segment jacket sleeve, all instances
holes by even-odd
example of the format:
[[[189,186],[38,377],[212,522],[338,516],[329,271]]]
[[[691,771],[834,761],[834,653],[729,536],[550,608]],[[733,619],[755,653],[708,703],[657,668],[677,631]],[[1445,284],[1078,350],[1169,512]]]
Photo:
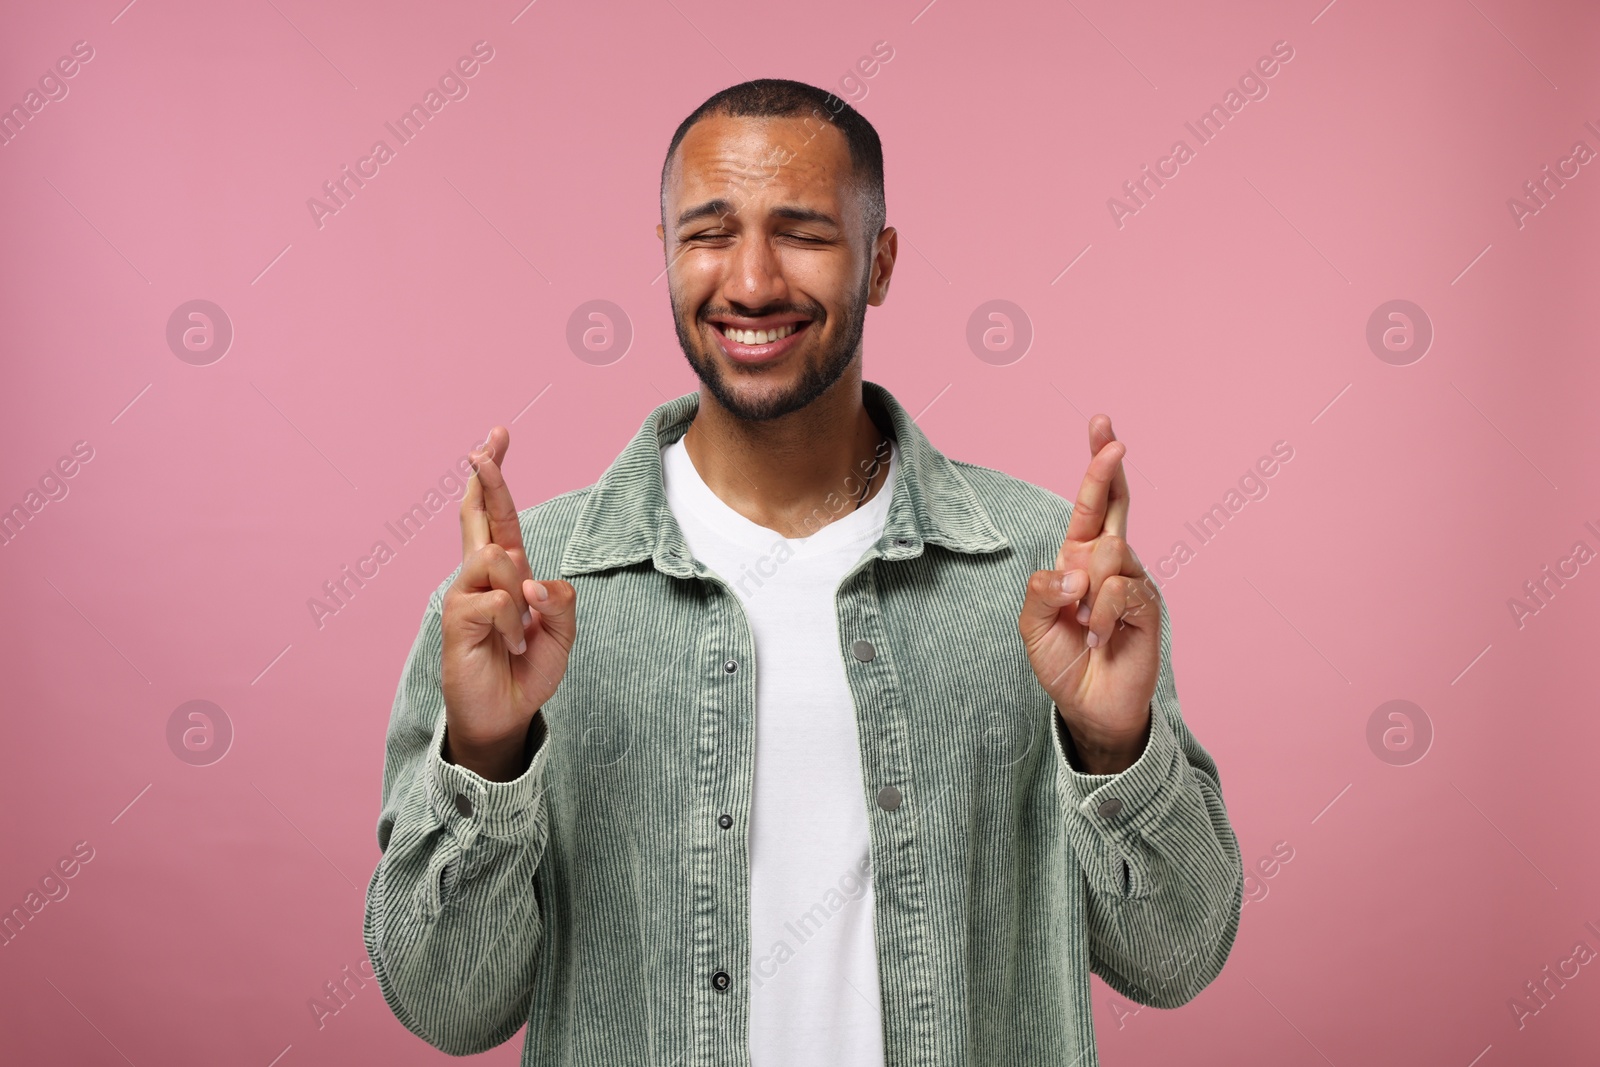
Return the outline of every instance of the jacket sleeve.
[[[1065,832],[1085,874],[1091,967],[1110,987],[1139,1004],[1172,1009],[1190,1001],[1219,974],[1230,953],[1239,926],[1243,897],[1243,872],[1239,847],[1224,806],[1217,767],[1182,721],[1172,670],[1170,625],[1164,602],[1160,635],[1161,664],[1151,708],[1151,724],[1145,748],[1133,764],[1117,774],[1085,774],[1076,769],[1067,755],[1071,742],[1058,709],[1052,711]]]
[[[534,716],[527,769],[512,782],[491,782],[440,757],[446,722],[441,685],[441,610],[448,579],[431,596],[405,666],[388,725],[378,841],[382,855],[368,885],[363,938],[383,995],[399,1021],[429,1044],[453,1055],[477,1053],[506,1042],[527,1020],[532,994],[532,976],[544,926],[532,883],[547,841],[547,813],[541,786],[549,751],[542,711]]]

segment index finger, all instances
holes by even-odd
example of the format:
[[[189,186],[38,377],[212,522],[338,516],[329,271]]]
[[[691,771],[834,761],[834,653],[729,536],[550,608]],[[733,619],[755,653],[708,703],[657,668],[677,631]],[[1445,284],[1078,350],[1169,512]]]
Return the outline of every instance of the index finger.
[[[1126,539],[1127,519],[1131,497],[1124,467],[1119,456],[1111,483],[1103,532]],[[1089,444],[1091,455],[1097,453],[1107,442],[1116,440],[1109,416],[1097,414],[1089,422]]]
[[[470,455],[475,472],[468,482],[461,506],[462,545],[464,558],[492,542],[521,558],[523,549],[516,509],[499,466],[509,447],[509,431],[497,425],[490,432],[484,444]]]
[[[1121,442],[1109,441],[1095,453],[1089,464],[1071,513],[1066,539],[1084,542],[1092,540],[1104,532],[1117,532],[1107,528],[1110,507],[1115,498],[1112,491],[1125,447]]]
[[[509,448],[509,430],[497,425],[491,430],[485,449],[473,457],[476,470],[475,479],[481,487],[481,504],[487,520],[487,531],[490,540],[520,557],[524,549],[517,510],[502,472],[501,465]]]

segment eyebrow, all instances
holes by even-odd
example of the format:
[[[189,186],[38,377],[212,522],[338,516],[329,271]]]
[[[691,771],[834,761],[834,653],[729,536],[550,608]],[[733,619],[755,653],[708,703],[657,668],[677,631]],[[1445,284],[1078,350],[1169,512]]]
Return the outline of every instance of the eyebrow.
[[[794,221],[820,223],[838,228],[841,224],[837,218],[825,212],[791,205],[781,205],[770,210],[769,216]],[[677,226],[681,227],[699,219],[733,214],[735,210],[731,202],[722,198],[717,198],[692,207],[680,214],[677,220]]]

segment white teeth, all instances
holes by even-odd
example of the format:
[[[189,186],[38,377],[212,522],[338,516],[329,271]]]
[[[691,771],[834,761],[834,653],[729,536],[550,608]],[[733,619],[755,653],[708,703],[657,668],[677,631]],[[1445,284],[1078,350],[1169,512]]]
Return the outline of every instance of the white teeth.
[[[743,330],[731,328],[726,329],[725,334],[737,343],[748,345],[763,345],[790,336],[797,328],[795,324],[788,324],[769,330]]]

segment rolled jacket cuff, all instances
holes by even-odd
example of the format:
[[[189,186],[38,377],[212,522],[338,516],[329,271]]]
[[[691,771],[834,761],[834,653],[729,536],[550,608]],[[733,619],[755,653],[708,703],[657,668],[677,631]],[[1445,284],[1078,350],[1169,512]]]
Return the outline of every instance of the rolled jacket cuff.
[[[1150,727],[1144,748],[1133,764],[1114,774],[1089,774],[1074,769],[1066,751],[1068,737],[1059,709],[1052,705],[1054,741],[1058,758],[1058,778],[1065,801],[1093,825],[1112,835],[1139,831],[1160,819],[1182,788],[1184,758],[1169,714],[1157,695],[1150,704]]]
[[[431,741],[426,767],[427,794],[430,807],[439,823],[454,837],[463,852],[469,849],[480,833],[495,838],[516,836],[530,828],[537,814],[542,796],[544,768],[551,749],[548,736],[541,737],[528,766],[520,776],[508,782],[489,781],[471,770],[445,760],[442,755],[447,718],[441,708]]]

